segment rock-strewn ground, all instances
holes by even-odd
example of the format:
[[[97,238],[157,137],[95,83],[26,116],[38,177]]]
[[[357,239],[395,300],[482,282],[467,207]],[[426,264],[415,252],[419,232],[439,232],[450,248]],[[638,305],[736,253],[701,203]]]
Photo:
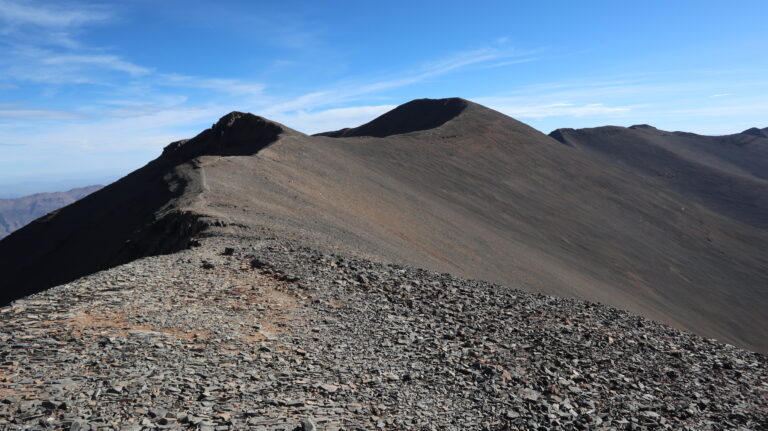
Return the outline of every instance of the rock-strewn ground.
[[[768,378],[766,357],[678,331],[631,314],[596,304],[529,293],[506,287],[415,269],[324,254],[276,240],[209,238],[199,247],[171,255],[146,258],[60,286],[0,309],[0,429],[139,430],[143,429],[258,430],[406,429],[551,430],[768,430]]]

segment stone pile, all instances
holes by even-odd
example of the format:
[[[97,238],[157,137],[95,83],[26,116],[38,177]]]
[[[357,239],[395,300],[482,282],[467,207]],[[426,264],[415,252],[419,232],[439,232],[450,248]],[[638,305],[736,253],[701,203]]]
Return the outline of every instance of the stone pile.
[[[688,334],[631,314],[597,304],[530,293],[510,287],[321,252],[272,239],[204,238],[198,247],[174,254],[143,259],[62,285],[0,309],[0,430],[231,430],[343,430],[386,429],[463,430],[768,430],[768,377],[766,357]]]

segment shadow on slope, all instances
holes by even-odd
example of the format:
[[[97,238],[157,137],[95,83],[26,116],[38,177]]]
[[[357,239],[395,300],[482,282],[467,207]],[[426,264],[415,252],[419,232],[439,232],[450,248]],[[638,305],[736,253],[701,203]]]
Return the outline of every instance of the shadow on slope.
[[[60,192],[37,193],[32,195],[15,198],[5,199],[0,199],[0,239],[19,229],[34,220],[55,210],[79,200],[103,187],[100,185],[93,185]]]
[[[135,172],[73,204],[44,216],[0,241],[0,260],[3,274],[0,304],[6,304],[13,300],[83,276],[146,256],[173,252],[189,246],[190,238],[213,223],[221,223],[206,216],[202,208],[196,206],[196,200],[203,190],[196,158],[206,155],[230,156],[254,154],[277,140],[287,129],[280,125],[253,115],[234,112],[225,116],[209,129],[192,139],[175,142],[165,148],[161,156]]]

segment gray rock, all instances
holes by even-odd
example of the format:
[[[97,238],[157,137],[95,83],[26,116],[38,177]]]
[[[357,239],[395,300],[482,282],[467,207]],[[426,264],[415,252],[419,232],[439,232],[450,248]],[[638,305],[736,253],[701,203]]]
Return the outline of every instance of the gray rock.
[[[317,430],[316,426],[312,420],[308,419],[302,419],[300,423],[300,428],[299,426],[300,431],[315,431]]]

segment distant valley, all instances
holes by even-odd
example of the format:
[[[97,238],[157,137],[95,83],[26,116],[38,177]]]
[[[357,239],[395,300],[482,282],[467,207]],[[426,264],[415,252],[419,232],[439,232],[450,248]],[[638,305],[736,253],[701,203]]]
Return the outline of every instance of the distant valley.
[[[34,220],[60,208],[70,204],[86,196],[103,187],[98,185],[72,189],[68,191],[60,192],[39,193],[32,195],[23,197],[8,199],[0,199],[0,239],[5,237]]]

